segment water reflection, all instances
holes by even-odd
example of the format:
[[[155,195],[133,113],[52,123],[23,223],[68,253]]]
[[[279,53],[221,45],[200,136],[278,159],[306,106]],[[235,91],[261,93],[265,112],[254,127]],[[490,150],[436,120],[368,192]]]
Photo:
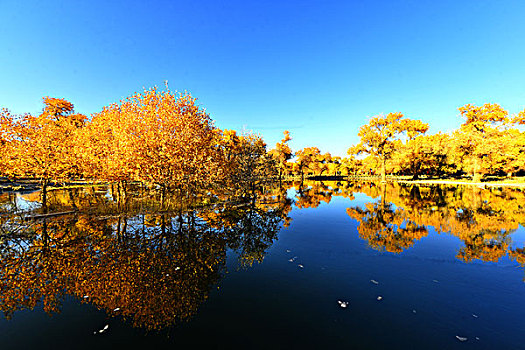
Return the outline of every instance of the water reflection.
[[[367,241],[370,247],[379,250],[385,250],[389,252],[398,253],[414,245],[415,241],[420,239],[428,235],[427,228],[419,225],[415,222],[407,218],[405,210],[399,209],[394,209],[393,203],[386,203],[382,199],[380,202],[372,203],[366,203],[365,210],[359,207],[347,208],[347,214],[352,218],[359,222],[358,231],[361,238]]]
[[[347,215],[358,222],[357,229],[360,237],[372,248],[381,251],[400,253],[409,248],[428,234],[428,228],[433,227],[436,232],[452,234],[462,240],[463,246],[457,253],[457,258],[466,262],[476,260],[495,262],[506,256],[525,267],[525,248],[513,247],[511,236],[520,225],[525,226],[525,190],[518,188],[484,188],[473,186],[427,185],[406,185],[398,183],[352,182],[320,182],[306,181],[291,184],[296,193],[296,207],[301,208],[316,208],[322,203],[330,203],[331,199],[338,196],[354,199],[356,193],[362,193],[373,199],[360,206],[347,207]]]
[[[438,233],[448,233],[459,238],[463,243],[457,252],[457,258],[466,262],[476,260],[496,262],[505,257],[525,266],[525,249],[513,243],[512,235],[525,221],[525,192],[519,189],[505,188],[486,189],[466,186],[411,186],[392,183],[384,184],[369,182],[296,182],[273,188],[267,184],[247,194],[235,197],[217,190],[189,194],[157,192],[129,185],[125,192],[122,188],[98,186],[52,191],[48,195],[46,208],[41,208],[39,192],[24,194],[5,193],[0,195],[0,308],[8,319],[18,310],[34,308],[41,304],[48,313],[60,312],[61,303],[66,296],[73,296],[82,302],[94,305],[112,316],[121,316],[135,326],[151,330],[162,329],[191,318],[225,274],[227,251],[234,251],[242,268],[261,262],[277,238],[280,228],[292,224],[290,214],[293,204],[297,209],[313,208],[330,203],[336,196],[354,200],[359,192],[372,199],[345,209],[348,216],[357,222],[357,234],[374,249],[396,253],[409,249],[430,235],[431,228]]]
[[[135,326],[150,329],[162,329],[189,318],[194,314],[224,273],[227,249],[237,251],[242,267],[262,261],[268,249],[276,239],[280,227],[289,223],[288,213],[291,209],[291,201],[278,190],[261,192],[246,201],[225,200],[210,192],[189,198],[166,197],[162,198],[137,190],[130,194],[125,202],[118,203],[110,188],[93,187],[50,192],[46,210],[21,211],[19,207],[20,196],[5,195],[1,197],[0,234],[0,308],[8,319],[18,310],[35,308],[41,302],[45,311],[51,313],[60,312],[60,304],[66,295],[74,296],[83,303],[90,303],[112,315],[121,315]],[[21,196],[25,203],[39,200],[38,192]]]
[[[501,189],[486,189],[470,186],[453,187],[449,186],[407,186],[390,183],[382,186],[378,184],[363,185],[359,188],[366,194],[375,198],[381,190],[380,201],[366,204],[366,208],[352,207],[347,209],[348,215],[359,222],[358,229],[361,237],[369,242],[371,247],[398,253],[413,245],[415,241],[427,235],[427,227],[431,226],[439,233],[450,233],[463,241],[464,245],[457,254],[457,258],[467,262],[477,259],[484,261],[496,262],[505,255],[523,265],[524,261],[523,248],[512,248],[511,235],[521,225],[525,224],[525,193],[520,189],[505,188]]]

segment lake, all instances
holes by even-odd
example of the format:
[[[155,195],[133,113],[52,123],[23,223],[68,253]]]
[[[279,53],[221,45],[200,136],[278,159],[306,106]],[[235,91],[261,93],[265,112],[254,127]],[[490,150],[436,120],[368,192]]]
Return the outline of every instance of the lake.
[[[116,203],[115,188],[100,186],[51,191],[48,196],[49,208],[41,208],[39,192],[0,194],[0,307],[4,315],[0,322],[2,349],[29,348],[60,349],[169,348],[180,347],[234,349],[238,348],[319,349],[524,349],[525,313],[525,190],[468,186],[382,184],[371,182],[308,182],[269,187],[255,197],[234,200],[216,191],[205,191],[188,199],[156,195],[137,189],[128,195],[125,203]]]

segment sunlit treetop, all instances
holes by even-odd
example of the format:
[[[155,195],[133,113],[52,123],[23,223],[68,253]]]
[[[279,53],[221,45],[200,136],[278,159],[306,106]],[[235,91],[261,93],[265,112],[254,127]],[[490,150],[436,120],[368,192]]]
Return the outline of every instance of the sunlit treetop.
[[[74,114],[73,104],[63,99],[44,97],[44,107],[42,113],[37,116],[30,115],[16,116],[12,115],[6,110],[2,111],[1,116],[0,135],[7,143],[6,147],[7,151],[3,161],[7,165],[3,172],[9,176],[26,176],[39,179],[44,185],[52,180],[56,180],[80,176],[80,170],[77,166],[77,155],[74,149],[77,137],[81,132],[81,127],[86,119],[85,115]]]
[[[487,125],[491,125],[496,126],[508,122],[508,112],[504,109],[498,104],[487,103],[482,106],[477,106],[469,104],[459,108],[462,117],[466,118],[464,125],[472,126],[479,131],[484,131]]]
[[[512,123],[520,125],[525,125],[525,110],[524,110],[520,112],[512,119]]]
[[[353,153],[360,152],[387,157],[393,150],[393,143],[402,133],[406,133],[407,137],[411,139],[422,133],[425,133],[428,129],[428,124],[422,122],[418,120],[406,119],[401,119],[405,116],[400,112],[396,112],[385,115],[379,115],[371,118],[368,124],[362,126],[359,131],[358,135],[361,141],[357,147],[351,151]]]
[[[72,113],[74,109],[74,105],[70,102],[64,99],[58,98],[54,98],[47,96],[43,98],[44,107],[42,113],[44,115],[52,116],[58,120],[60,116],[64,116]]]

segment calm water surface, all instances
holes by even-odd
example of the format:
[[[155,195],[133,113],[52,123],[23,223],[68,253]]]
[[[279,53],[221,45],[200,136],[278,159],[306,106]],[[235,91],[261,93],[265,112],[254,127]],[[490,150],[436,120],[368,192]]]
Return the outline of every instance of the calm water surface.
[[[155,199],[135,196],[133,204],[123,209],[115,207],[110,190],[103,187],[70,191],[57,191],[50,195],[50,212],[66,213],[58,216],[42,216],[37,194],[2,194],[0,200],[2,208],[1,225],[0,307],[4,314],[0,322],[2,348],[86,348],[208,348],[349,349],[524,349],[525,314],[525,248],[525,192],[520,190],[437,186],[417,187],[363,183],[309,182],[267,192],[248,203],[219,204],[220,194],[198,199],[207,205],[191,211],[153,210]],[[349,302],[345,309],[339,302]]]

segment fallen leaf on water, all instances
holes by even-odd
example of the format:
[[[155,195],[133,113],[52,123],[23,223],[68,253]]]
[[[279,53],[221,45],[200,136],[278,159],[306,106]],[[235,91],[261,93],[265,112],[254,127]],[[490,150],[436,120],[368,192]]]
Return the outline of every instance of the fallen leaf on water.
[[[338,304],[339,304],[341,308],[348,308],[346,307],[350,304],[349,303],[348,301],[344,301],[338,300]]]

